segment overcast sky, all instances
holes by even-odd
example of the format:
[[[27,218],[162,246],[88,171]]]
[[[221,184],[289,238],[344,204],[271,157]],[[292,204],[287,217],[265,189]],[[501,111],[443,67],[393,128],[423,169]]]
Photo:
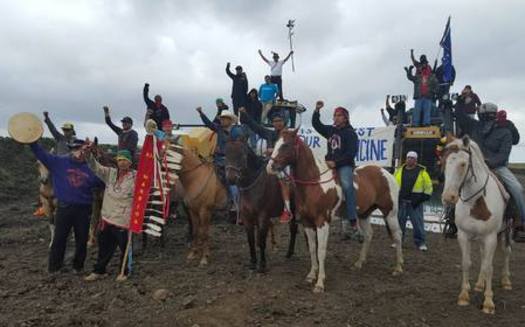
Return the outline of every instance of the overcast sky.
[[[285,97],[298,100],[311,108],[316,99],[324,99],[328,109],[341,105],[351,109],[353,126],[382,126],[379,113],[386,94],[405,94],[411,97],[412,86],[405,76],[402,66],[409,65],[409,49],[414,48],[417,55],[425,53],[433,63],[439,49],[438,45],[448,14],[452,15],[453,60],[457,71],[455,90],[459,92],[465,84],[471,84],[483,102],[491,101],[508,110],[508,114],[525,136],[525,58],[525,22],[522,17],[525,10],[525,2],[520,0],[492,1],[487,0],[465,1],[306,1],[245,1],[241,0],[207,1],[188,0],[152,1],[52,1],[0,0],[3,14],[0,20],[0,135],[6,135],[7,118],[16,112],[27,111],[39,114],[46,108],[57,125],[67,120],[75,123],[79,137],[98,135],[104,142],[116,142],[116,138],[103,123],[102,105],[109,105],[115,121],[128,114],[140,125],[145,111],[141,92],[145,82],[151,83],[151,95],[161,94],[175,122],[198,123],[194,108],[201,105],[210,115],[215,111],[214,99],[221,96],[229,101],[231,82],[224,72],[226,62],[243,66],[248,76],[250,87],[258,88],[269,69],[256,54],[259,48],[269,57],[271,49],[285,55],[289,50],[286,23],[289,18],[296,18],[295,51],[296,73],[291,72],[291,62],[286,65],[283,73]],[[302,120],[309,121],[311,115],[307,111]]]

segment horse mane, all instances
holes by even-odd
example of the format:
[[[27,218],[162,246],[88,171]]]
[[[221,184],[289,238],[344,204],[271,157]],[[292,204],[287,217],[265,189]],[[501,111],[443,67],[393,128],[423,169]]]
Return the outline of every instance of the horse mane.
[[[329,169],[324,158],[320,158],[316,156],[315,155],[310,147],[307,146],[302,139],[298,136],[297,135],[298,143],[301,144],[305,151],[306,152],[311,154],[317,167],[320,169],[320,174],[321,174]]]
[[[476,163],[481,166],[484,170],[488,171],[490,170],[488,166],[486,165],[484,156],[478,144],[473,140],[469,137],[465,136],[468,137],[468,146],[465,146],[464,141],[464,139],[456,139],[447,145],[447,149],[448,148],[453,145],[457,146],[460,149],[467,150],[471,152],[471,156],[476,159]]]

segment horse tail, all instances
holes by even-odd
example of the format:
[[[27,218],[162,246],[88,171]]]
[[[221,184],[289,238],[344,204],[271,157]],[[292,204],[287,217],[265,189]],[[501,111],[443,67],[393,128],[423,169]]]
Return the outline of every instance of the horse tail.
[[[389,226],[388,216],[392,214],[397,220],[398,209],[399,211],[398,205],[399,187],[394,177],[388,171],[383,168],[380,168],[381,172],[383,176],[387,182],[389,191],[389,196],[392,203],[392,208],[389,213],[385,214],[385,225],[388,233],[391,238],[393,237],[391,228],[395,226]]]

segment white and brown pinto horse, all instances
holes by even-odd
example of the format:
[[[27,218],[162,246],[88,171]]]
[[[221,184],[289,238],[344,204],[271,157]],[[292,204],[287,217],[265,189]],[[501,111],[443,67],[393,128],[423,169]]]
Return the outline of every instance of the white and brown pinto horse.
[[[480,242],[481,258],[481,267],[475,290],[480,292],[484,290],[483,312],[491,314],[495,313],[495,306],[493,300],[492,279],[493,275],[493,258],[499,241],[504,257],[501,284],[504,289],[511,290],[509,264],[511,249],[510,237],[508,233],[500,233],[507,227],[504,221],[504,215],[509,197],[497,178],[485,163],[483,155],[477,144],[467,136],[462,139],[453,139],[449,136],[449,142],[445,148],[442,159],[445,172],[445,184],[442,196],[443,203],[455,204],[455,221],[458,228],[458,240],[462,254],[462,282],[461,291],[458,297],[458,305],[464,306],[470,304],[469,293],[470,288],[469,275],[471,264],[471,242],[476,239]]]
[[[340,207],[344,198],[341,187],[337,182],[335,171],[328,168],[324,161],[317,160],[310,149],[297,135],[297,130],[282,131],[281,137],[275,145],[272,157],[267,166],[268,173],[275,173],[282,170],[289,164],[292,168],[292,179],[295,185],[296,203],[296,210],[303,223],[308,242],[311,259],[311,269],[306,278],[307,282],[312,283],[317,280],[314,292],[324,292],[325,262],[330,222]],[[393,274],[401,273],[403,262],[401,243],[401,230],[397,219],[399,189],[395,180],[387,171],[377,166],[369,165],[355,169],[354,184],[359,217],[359,223],[364,235],[364,241],[356,267],[361,268],[366,259],[373,233],[369,217],[374,210],[379,209],[383,214],[392,236],[396,245],[396,262]]]

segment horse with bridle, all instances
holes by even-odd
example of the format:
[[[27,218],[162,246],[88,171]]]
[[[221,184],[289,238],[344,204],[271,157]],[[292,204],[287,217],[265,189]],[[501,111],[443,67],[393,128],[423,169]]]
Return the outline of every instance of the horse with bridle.
[[[495,310],[493,299],[492,281],[493,275],[493,258],[499,243],[503,256],[503,267],[501,281],[502,288],[510,291],[511,287],[509,264],[511,251],[511,221],[504,219],[509,197],[503,186],[485,163],[483,155],[478,145],[467,136],[461,139],[455,139],[450,136],[442,155],[442,167],[444,167],[445,181],[442,200],[445,204],[455,204],[455,220],[458,230],[457,238],[461,249],[462,257],[462,282],[461,289],[457,302],[461,307],[470,304],[469,293],[470,289],[469,272],[471,265],[471,247],[472,241],[476,240],[480,241],[481,267],[474,291],[484,292],[483,313],[494,314]]]
[[[299,138],[296,129],[282,132],[281,137],[275,145],[271,159],[267,165],[268,173],[274,174],[290,165],[292,169],[291,179],[295,187],[296,210],[303,223],[308,242],[311,259],[311,268],[306,278],[307,282],[312,283],[317,280],[313,292],[323,292],[325,277],[325,260],[330,224],[339,209],[344,198],[336,176],[335,172],[327,167],[325,162],[317,159],[313,154],[311,149]],[[393,274],[398,274],[402,272],[403,259],[401,245],[401,231],[397,217],[399,188],[393,176],[381,167],[373,165],[356,168],[354,175],[354,184],[360,227],[363,233],[364,241],[359,258],[355,264],[356,268],[361,268],[366,259],[373,232],[370,222],[370,214],[377,209],[381,211],[385,219],[396,248],[396,261]]]
[[[284,206],[277,177],[266,172],[264,159],[256,155],[254,151],[249,147],[246,137],[241,136],[236,139],[229,140],[226,144],[225,152],[226,166],[226,178],[228,183],[238,185],[240,194],[240,215],[246,230],[250,252],[250,269],[256,269],[257,263],[257,256],[255,244],[255,226],[258,230],[257,237],[259,252],[258,272],[266,271],[266,243],[268,231],[273,227],[271,218],[280,216]],[[289,224],[290,240],[286,257],[290,258],[294,252],[295,241],[298,227],[294,215]]]
[[[180,168],[175,169],[184,190],[182,195],[191,221],[190,226],[191,226],[192,240],[190,249],[187,259],[190,260],[200,257],[200,265],[203,266],[207,265],[210,254],[210,229],[212,214],[218,210],[224,210],[228,204],[228,197],[226,188],[220,180],[212,163],[200,158],[191,150],[174,144],[166,150],[169,156],[171,152],[176,152],[181,154]]]

